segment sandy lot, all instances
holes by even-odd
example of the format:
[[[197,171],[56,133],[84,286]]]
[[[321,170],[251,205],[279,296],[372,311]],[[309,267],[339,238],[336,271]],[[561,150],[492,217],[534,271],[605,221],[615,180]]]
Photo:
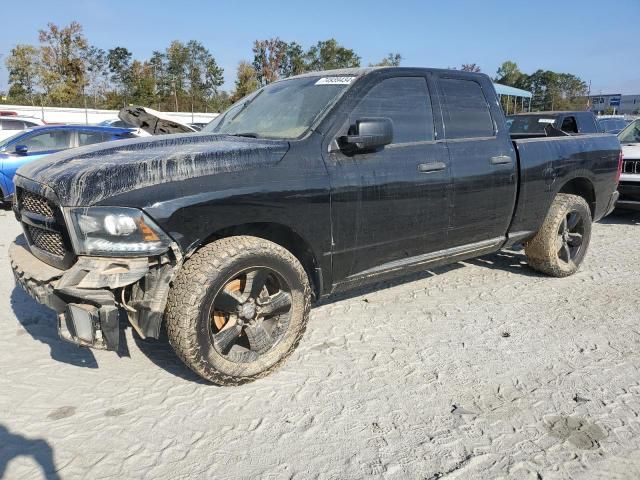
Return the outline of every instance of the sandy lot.
[[[53,312],[40,306],[14,285],[7,258],[7,247],[20,230],[10,212],[0,212],[0,476],[12,479],[55,478],[230,478],[415,479],[510,478],[525,479],[640,478],[640,214],[616,215],[595,226],[590,253],[579,274],[567,279],[550,279],[529,271],[520,252],[506,252],[462,263],[342,297],[314,308],[305,338],[286,366],[267,378],[242,387],[222,388],[205,384],[181,364],[164,341],[142,341],[126,331],[126,345],[119,354],[77,348],[58,340]]]

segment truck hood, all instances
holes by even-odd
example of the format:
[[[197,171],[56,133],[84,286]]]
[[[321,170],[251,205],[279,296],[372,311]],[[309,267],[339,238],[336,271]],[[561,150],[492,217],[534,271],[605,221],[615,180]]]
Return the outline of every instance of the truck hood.
[[[640,143],[628,143],[622,144],[622,149],[624,158],[628,160],[640,160]]]
[[[89,206],[113,196],[150,186],[227,172],[238,172],[273,165],[280,161],[290,146],[285,140],[268,140],[201,133],[156,136],[139,139],[112,142],[68,150],[51,155],[23,166],[17,172],[16,181],[19,185],[22,177],[50,187],[57,196],[63,206]]]

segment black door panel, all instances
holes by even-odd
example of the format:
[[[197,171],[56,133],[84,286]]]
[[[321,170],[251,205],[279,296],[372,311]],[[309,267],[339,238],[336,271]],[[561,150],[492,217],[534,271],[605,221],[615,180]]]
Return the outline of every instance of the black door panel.
[[[344,112],[347,119],[335,137],[346,134],[359,118],[372,117],[383,117],[392,119],[394,131],[393,143],[374,152],[347,154],[334,147],[326,159],[332,190],[333,279],[335,283],[389,262],[445,248],[449,216],[450,167],[446,143],[435,140],[433,113],[425,76],[386,78],[369,87],[351,110]]]
[[[448,235],[450,247],[493,239],[505,235],[512,217],[515,200],[517,176],[517,159],[507,132],[498,133],[492,115],[492,108],[486,99],[493,97],[484,93],[481,84],[468,78],[460,78],[452,74],[442,74],[438,80],[442,100],[446,139],[451,161],[452,189],[452,200],[451,223]],[[493,115],[502,115],[494,110]]]
[[[426,162],[445,163],[448,154],[444,143],[392,146],[372,154],[358,155],[348,158],[338,153],[331,156],[330,174],[332,185],[332,198],[334,278],[339,279],[354,275],[387,262],[442,249],[446,246],[446,232],[448,225],[448,191],[450,176],[448,167],[426,175],[418,170],[418,166]]]

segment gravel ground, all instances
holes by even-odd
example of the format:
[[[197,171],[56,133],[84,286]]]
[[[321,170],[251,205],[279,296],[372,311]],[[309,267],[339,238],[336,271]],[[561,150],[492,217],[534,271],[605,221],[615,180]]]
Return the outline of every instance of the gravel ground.
[[[0,337],[0,476],[13,479],[52,478],[297,478],[480,479],[640,478],[640,333],[639,318],[640,214],[618,214],[595,226],[591,249],[580,273],[568,279],[545,278],[527,269],[521,252],[505,252],[454,265],[335,299],[314,308],[305,338],[287,364],[273,375],[243,387],[223,388],[206,385],[183,366],[164,341],[141,341],[126,329],[126,345],[119,354],[77,348],[58,340],[53,312],[40,306],[14,285],[5,248],[20,230],[10,212],[0,212],[1,321]]]

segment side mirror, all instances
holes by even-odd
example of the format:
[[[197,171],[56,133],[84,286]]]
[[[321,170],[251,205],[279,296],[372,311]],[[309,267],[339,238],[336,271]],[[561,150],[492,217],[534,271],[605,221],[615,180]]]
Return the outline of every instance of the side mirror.
[[[346,150],[355,151],[361,151],[374,150],[389,144],[393,142],[393,122],[388,118],[363,118],[358,120],[350,127],[348,135],[339,138],[339,145]]]
[[[28,146],[26,145],[16,145],[15,149],[15,153],[19,155],[26,155],[28,152]]]

